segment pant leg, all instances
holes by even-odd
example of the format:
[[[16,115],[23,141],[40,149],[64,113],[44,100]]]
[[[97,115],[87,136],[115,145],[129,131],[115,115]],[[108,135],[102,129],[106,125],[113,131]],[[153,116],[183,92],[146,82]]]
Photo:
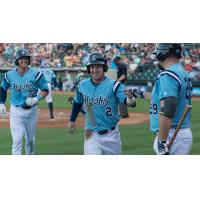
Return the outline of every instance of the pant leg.
[[[16,107],[11,105],[10,112],[10,126],[12,138],[12,155],[21,155],[22,153],[22,149],[23,137],[25,133],[25,121],[24,114],[21,108]]]
[[[101,145],[99,140],[98,135],[95,134],[97,133],[93,133],[90,138],[84,140],[84,155],[101,155],[102,153]]]
[[[171,147],[170,152],[171,155],[186,155],[190,153],[192,146],[192,133],[190,128],[186,128],[188,129],[180,129],[178,133],[174,142]],[[168,141],[170,140],[173,135],[175,130],[174,129],[170,129],[170,131]]]
[[[118,125],[115,130],[111,131],[108,133],[104,135],[100,136],[102,141],[101,140],[102,144],[102,149],[103,155],[120,155],[121,153],[121,142],[120,133],[118,127]]]
[[[49,92],[47,96],[46,97],[46,101],[48,104],[49,111],[49,115],[50,119],[53,119],[54,118],[53,111],[53,105],[52,90],[51,85],[52,84],[48,83],[48,88]]]
[[[51,85],[52,84],[48,83],[48,88],[49,92],[47,96],[46,97],[46,101],[47,103],[52,102],[53,102],[52,94],[52,90]]]
[[[37,106],[35,106],[35,107],[28,111],[27,114],[26,126],[26,130],[25,134],[26,144],[25,148],[27,156],[28,155],[33,155],[35,152],[35,137],[37,122]]]

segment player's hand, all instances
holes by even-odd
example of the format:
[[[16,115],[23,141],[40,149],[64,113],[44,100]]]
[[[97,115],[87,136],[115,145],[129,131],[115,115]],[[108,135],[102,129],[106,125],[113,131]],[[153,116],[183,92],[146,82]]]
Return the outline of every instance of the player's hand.
[[[75,134],[74,133],[76,130],[76,123],[71,121],[69,121],[68,124],[69,133],[71,134]]]
[[[125,90],[125,93],[128,98],[131,99],[134,97],[136,98],[137,96],[131,91],[133,90]]]
[[[91,130],[87,129],[86,128],[85,133],[84,139],[86,140],[90,138],[91,138],[91,137],[93,134]]]
[[[4,118],[6,115],[6,109],[5,104],[0,104],[0,115]]]
[[[127,97],[127,101],[125,102],[127,102],[127,106],[130,107],[136,107],[136,95],[134,93],[133,94],[131,90],[125,90],[125,93]]]
[[[156,154],[159,155],[169,155],[169,150],[166,143],[166,140],[159,140],[155,141],[157,144],[154,149]]]
[[[26,104],[29,106],[34,106],[36,103],[37,105],[38,99],[37,97],[28,97],[26,100]]]
[[[144,92],[138,89],[133,89],[131,90],[132,92],[133,93],[137,96],[135,97],[144,98]]]

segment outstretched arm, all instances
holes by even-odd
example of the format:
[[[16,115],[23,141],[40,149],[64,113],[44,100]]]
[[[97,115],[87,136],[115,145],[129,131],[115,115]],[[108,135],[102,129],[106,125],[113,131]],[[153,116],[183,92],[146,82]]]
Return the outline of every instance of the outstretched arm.
[[[7,96],[7,90],[5,90],[1,85],[0,90],[0,104],[5,104]]]
[[[129,91],[131,92],[138,97],[144,99],[151,100],[151,93],[149,92],[143,92],[142,90],[136,89],[130,89]]]
[[[3,117],[5,117],[6,113],[6,109],[5,104],[7,95],[7,91],[5,90],[4,89],[1,85],[0,90],[0,115]]]
[[[69,122],[68,123],[69,133],[72,134],[75,132],[76,128],[76,124],[75,122],[79,113],[81,109],[83,104],[81,102],[80,104],[75,102],[74,100],[72,110]]]

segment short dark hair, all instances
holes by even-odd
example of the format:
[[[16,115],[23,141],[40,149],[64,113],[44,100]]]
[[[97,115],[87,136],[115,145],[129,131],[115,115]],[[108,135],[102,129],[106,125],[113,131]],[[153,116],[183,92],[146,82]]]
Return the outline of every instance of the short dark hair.
[[[121,60],[121,57],[120,56],[116,56],[113,60],[114,64],[115,63]]]

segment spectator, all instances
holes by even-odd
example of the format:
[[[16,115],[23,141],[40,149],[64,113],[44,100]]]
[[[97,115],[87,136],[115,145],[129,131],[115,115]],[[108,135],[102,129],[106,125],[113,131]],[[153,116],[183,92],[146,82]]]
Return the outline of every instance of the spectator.
[[[113,58],[119,55],[131,68],[133,72],[137,66],[134,64],[137,64],[139,69],[146,65],[155,65],[157,61],[156,62],[154,58],[151,53],[153,51],[155,44],[149,43],[139,43],[141,44],[133,43],[15,43],[0,43],[0,66],[9,66],[13,65],[14,54],[18,48],[26,47],[30,51],[33,58],[31,62],[31,66],[37,67],[41,64],[47,62],[53,67],[59,68],[62,67],[85,67],[87,62],[87,58],[90,53],[96,51],[104,54],[108,62],[108,67],[111,68],[116,69],[116,66],[113,62]],[[183,59],[186,63],[186,70],[191,71],[197,71],[196,64],[200,59],[200,44],[182,44],[183,55]]]
[[[8,61],[5,59],[4,52],[5,51],[4,44],[2,43],[0,43],[0,67],[9,66],[13,65]]]

